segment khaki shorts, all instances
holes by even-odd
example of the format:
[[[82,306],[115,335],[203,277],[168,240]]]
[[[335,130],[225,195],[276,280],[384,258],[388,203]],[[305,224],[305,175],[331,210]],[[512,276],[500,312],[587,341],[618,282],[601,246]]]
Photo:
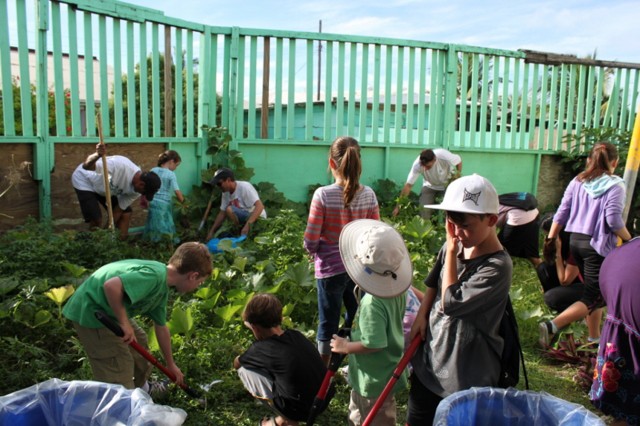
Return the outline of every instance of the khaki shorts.
[[[149,362],[129,345],[122,342],[121,338],[117,336],[107,328],[85,328],[74,321],[73,325],[84,348],[92,369],[94,380],[109,383],[120,384],[129,389],[143,386],[150,374],[153,367]],[[141,346],[148,348],[148,342],[146,333],[135,322],[131,321],[137,341]]]
[[[364,422],[377,400],[377,398],[366,398],[352,390],[349,407],[349,425],[360,425]],[[393,395],[389,395],[381,406],[375,417],[371,423],[372,426],[396,426],[396,403]]]

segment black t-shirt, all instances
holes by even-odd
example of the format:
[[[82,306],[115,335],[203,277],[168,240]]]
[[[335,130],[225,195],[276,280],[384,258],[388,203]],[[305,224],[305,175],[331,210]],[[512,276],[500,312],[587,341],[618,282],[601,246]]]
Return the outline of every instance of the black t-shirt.
[[[257,369],[269,372],[274,378],[274,404],[279,411],[291,420],[302,421],[307,420],[313,401],[320,387],[326,372],[326,368],[316,348],[306,337],[296,330],[286,330],[281,336],[276,335],[264,340],[255,341],[239,359],[241,366],[248,369]]]

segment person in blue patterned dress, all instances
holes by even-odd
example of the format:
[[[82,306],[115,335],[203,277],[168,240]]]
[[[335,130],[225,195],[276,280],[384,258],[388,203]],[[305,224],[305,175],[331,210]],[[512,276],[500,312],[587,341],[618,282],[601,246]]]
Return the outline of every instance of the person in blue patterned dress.
[[[174,243],[178,243],[179,240],[176,235],[176,230],[173,218],[172,199],[174,194],[180,203],[184,202],[184,197],[179,188],[176,176],[174,172],[181,162],[181,157],[175,150],[168,150],[159,155],[158,166],[151,170],[160,177],[162,184],[155,196],[148,206],[148,214],[143,233],[143,238],[153,242],[157,242],[165,239],[169,239]]]

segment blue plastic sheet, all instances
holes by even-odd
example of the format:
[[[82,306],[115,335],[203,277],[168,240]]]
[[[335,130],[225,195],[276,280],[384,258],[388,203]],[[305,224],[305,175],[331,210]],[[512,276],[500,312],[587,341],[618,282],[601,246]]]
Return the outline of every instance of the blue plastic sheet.
[[[93,381],[64,381],[57,379],[52,379],[4,396],[0,397],[0,426],[41,426],[80,426],[95,425],[114,426],[118,425],[137,426],[169,426],[182,425],[188,415],[184,410],[167,406],[155,404],[149,395],[140,389],[130,390],[122,386]]]
[[[544,392],[522,391],[512,388],[505,389],[499,388],[483,387],[457,392],[443,399],[437,409],[434,420],[434,425],[441,426],[454,426],[458,425],[471,426],[497,426],[501,425],[520,426],[545,426],[550,425],[573,426],[604,426],[605,424],[599,417],[582,406],[561,399]]]
[[[210,239],[206,244],[210,252],[214,254],[219,253],[223,251],[221,244],[226,245],[224,244],[229,244],[228,248],[236,248],[240,242],[244,241],[247,237],[243,235],[239,237],[216,238]]]

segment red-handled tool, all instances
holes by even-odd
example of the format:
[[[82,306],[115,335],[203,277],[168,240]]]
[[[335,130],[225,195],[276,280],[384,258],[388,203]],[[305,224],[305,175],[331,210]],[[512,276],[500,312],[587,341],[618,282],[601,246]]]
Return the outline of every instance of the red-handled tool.
[[[410,346],[407,349],[397,366],[394,370],[391,378],[376,401],[366,418],[362,426],[367,426],[371,424],[377,413],[383,404],[399,378],[416,351],[422,341],[421,335],[418,333],[411,342]]]
[[[313,425],[317,416],[326,408],[328,404],[327,397],[330,392],[331,385],[333,384],[333,377],[336,373],[342,362],[346,356],[346,354],[331,352],[328,368],[322,383],[313,402],[308,419],[306,424],[309,426]],[[349,337],[351,329],[350,325],[345,325],[338,330],[337,335],[340,337]]]
[[[140,344],[134,340],[133,340],[128,344],[147,360],[165,374],[169,379],[180,387],[190,396],[194,398],[199,398],[201,393],[191,388],[184,383],[180,384],[176,382],[177,378],[169,369],[162,364]],[[121,337],[125,335],[119,324],[105,313],[100,311],[96,311],[95,316],[103,325],[113,332],[116,336]]]

